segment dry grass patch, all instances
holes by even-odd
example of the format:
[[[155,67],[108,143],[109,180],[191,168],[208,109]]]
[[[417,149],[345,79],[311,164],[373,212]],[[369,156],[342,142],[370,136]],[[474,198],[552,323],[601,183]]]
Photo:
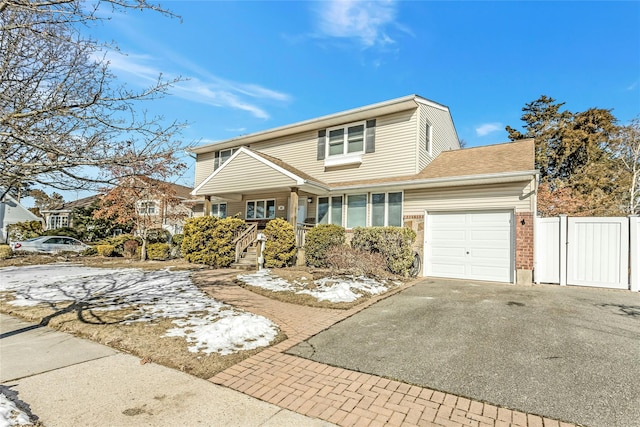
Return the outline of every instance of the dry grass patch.
[[[264,348],[239,352],[224,356],[217,354],[194,353],[189,351],[187,341],[180,337],[163,337],[167,330],[174,326],[171,319],[150,322],[123,323],[125,317],[134,310],[99,311],[74,307],[68,303],[53,304],[49,306],[42,304],[32,307],[15,307],[6,303],[14,298],[5,292],[0,294],[5,299],[0,304],[0,312],[18,317],[31,322],[38,323],[94,341],[141,358],[141,363],[153,362],[188,373],[195,376],[206,379],[247,358],[264,350]],[[272,344],[276,344],[287,338],[281,331]]]
[[[161,261],[152,260],[142,261],[135,259],[120,257],[82,256],[75,254],[54,255],[48,254],[36,254],[20,253],[14,254],[11,258],[0,260],[0,268],[5,267],[19,266],[38,265],[65,262],[84,265],[90,267],[121,268],[138,268],[148,270],[161,270],[167,268],[174,270],[202,270],[209,267],[197,264],[192,264],[181,258]]]

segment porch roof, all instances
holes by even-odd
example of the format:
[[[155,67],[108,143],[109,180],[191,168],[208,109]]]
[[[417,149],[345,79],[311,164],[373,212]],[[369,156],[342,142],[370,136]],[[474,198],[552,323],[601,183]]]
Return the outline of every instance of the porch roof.
[[[196,196],[203,195],[212,195],[223,198],[245,193],[253,193],[261,191],[273,191],[295,187],[314,193],[323,193],[329,191],[329,185],[300,170],[295,168],[279,159],[250,149],[246,147],[241,147],[219,168],[215,171],[193,190],[192,195]]]

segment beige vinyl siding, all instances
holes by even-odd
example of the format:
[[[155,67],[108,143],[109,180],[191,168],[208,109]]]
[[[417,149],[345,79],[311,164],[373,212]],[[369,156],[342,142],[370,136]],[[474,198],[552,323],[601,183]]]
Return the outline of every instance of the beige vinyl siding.
[[[404,192],[404,209],[403,214],[406,216],[423,215],[425,210],[430,211],[458,211],[484,209],[514,209],[518,212],[532,212],[535,197],[532,193],[533,181],[523,182],[458,187],[415,190],[408,190]]]
[[[446,111],[426,105],[420,105],[418,110],[419,112],[419,127],[418,134],[419,138],[418,157],[418,172],[427,166],[440,152],[452,150],[460,148],[455,129],[451,120],[450,114]],[[432,127],[432,155],[429,155],[426,149],[426,126],[428,122]]]
[[[253,144],[249,148],[277,158],[302,171],[326,183],[375,178],[381,178],[416,173],[415,154],[417,119],[417,110],[409,110],[376,118],[376,131],[375,152],[362,155],[362,164],[332,168],[325,170],[324,160],[317,160],[317,130],[286,137]]]
[[[276,218],[280,218],[287,219],[289,198],[289,193],[263,193],[259,194],[245,195],[241,201],[227,201],[227,216],[239,215],[240,218],[244,219],[246,215],[246,205],[247,201],[264,200],[275,200],[276,214]],[[279,206],[284,206],[283,210],[278,209]]]
[[[248,191],[253,192],[281,187],[286,187],[295,186],[296,182],[282,173],[270,167],[250,156],[241,152],[229,166],[221,168],[214,178],[199,190],[197,194],[213,194],[242,193]]]
[[[195,167],[195,183],[194,187],[196,187],[209,176],[213,172],[214,168],[214,163],[215,151],[205,153],[197,155]]]

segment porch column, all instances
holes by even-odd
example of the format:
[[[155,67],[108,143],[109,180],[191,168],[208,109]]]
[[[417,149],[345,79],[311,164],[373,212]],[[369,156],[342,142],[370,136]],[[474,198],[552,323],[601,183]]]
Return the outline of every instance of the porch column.
[[[299,197],[298,192],[298,188],[292,186],[289,201],[289,222],[293,225],[294,231],[297,230],[297,226],[298,220],[297,216],[298,214],[298,201]]]
[[[211,197],[209,196],[205,196],[204,201],[204,208],[203,206],[204,213],[203,211],[203,216],[210,216],[211,214]]]

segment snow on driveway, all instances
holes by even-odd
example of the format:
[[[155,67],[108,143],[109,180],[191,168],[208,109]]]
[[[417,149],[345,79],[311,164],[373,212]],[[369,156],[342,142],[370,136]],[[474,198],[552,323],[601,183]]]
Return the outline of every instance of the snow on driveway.
[[[298,294],[308,294],[320,301],[327,301],[336,303],[341,302],[352,302],[363,296],[363,294],[376,295],[386,292],[392,287],[401,284],[398,282],[378,281],[374,279],[363,277],[325,278],[313,281],[311,287],[307,280],[299,281],[289,282],[272,274],[268,269],[264,269],[252,274],[238,275],[238,280],[242,281],[248,285],[259,287],[276,292],[288,291]]]
[[[240,350],[249,350],[266,346],[275,338],[278,332],[276,325],[264,317],[242,311],[208,297],[195,286],[190,278],[190,273],[185,271],[172,272],[167,270],[151,271],[136,269],[107,269],[68,265],[51,264],[34,266],[0,268],[0,291],[10,291],[16,299],[7,303],[16,306],[34,306],[41,303],[72,302],[92,310],[111,310],[130,309],[134,311],[126,317],[124,323],[149,322],[159,319],[171,318],[175,327],[168,330],[165,336],[183,337],[191,344],[188,351],[227,355]]]
[[[2,393],[0,393],[0,427],[19,426],[33,425],[28,415],[18,407],[15,403]]]

